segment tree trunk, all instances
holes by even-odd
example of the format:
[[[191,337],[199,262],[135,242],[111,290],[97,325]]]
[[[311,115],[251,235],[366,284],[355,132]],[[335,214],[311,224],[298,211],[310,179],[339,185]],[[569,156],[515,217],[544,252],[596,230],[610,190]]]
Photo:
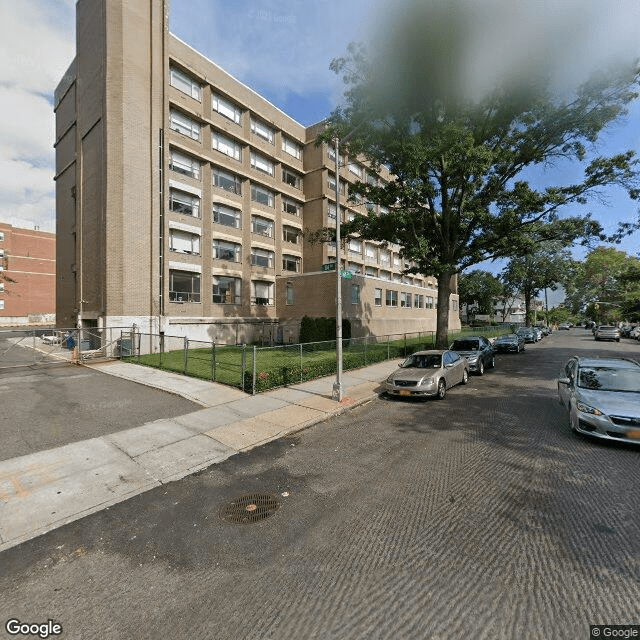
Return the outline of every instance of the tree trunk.
[[[446,271],[438,275],[438,297],[437,318],[436,341],[436,348],[441,349],[447,349],[449,344],[448,336],[450,303],[451,279],[453,272]]]

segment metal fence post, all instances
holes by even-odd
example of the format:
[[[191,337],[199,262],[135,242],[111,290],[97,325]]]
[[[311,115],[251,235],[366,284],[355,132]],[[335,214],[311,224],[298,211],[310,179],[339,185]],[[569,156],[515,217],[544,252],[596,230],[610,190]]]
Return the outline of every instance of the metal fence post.
[[[252,377],[252,395],[255,395],[256,385],[256,358],[257,350],[256,345],[253,345],[253,365],[252,370],[253,368]]]
[[[242,347],[241,370],[241,376],[242,378],[241,383],[241,389],[245,392],[245,383],[246,361],[246,344],[243,344]]]
[[[367,363],[367,350],[368,336],[365,335],[364,338],[364,364],[366,367]]]
[[[212,381],[215,381],[216,367],[216,347],[215,340],[212,344]]]
[[[387,339],[387,359],[390,359],[390,337],[388,334]]]
[[[404,337],[404,344],[403,353],[403,357],[406,357],[407,355],[407,335],[405,332]]]
[[[184,375],[188,374],[187,373],[188,361],[188,339],[186,335],[184,338]]]
[[[303,346],[301,342],[299,346],[300,348],[300,380],[302,383],[303,379]]]

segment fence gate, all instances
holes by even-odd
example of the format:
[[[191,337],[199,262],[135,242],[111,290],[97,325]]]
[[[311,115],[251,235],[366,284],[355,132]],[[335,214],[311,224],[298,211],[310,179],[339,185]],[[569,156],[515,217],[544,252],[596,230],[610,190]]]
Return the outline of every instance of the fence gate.
[[[65,339],[65,332],[49,329],[13,329],[11,330],[0,330],[0,370],[24,367],[62,365],[70,365],[74,358],[74,350],[68,348]]]

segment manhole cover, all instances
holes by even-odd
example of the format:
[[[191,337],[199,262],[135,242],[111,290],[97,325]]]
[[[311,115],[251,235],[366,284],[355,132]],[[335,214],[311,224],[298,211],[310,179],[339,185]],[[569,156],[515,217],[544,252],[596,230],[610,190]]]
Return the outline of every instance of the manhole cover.
[[[273,514],[280,506],[273,494],[248,494],[236,498],[222,507],[220,511],[220,517],[227,522],[241,524],[257,522],[266,518]]]

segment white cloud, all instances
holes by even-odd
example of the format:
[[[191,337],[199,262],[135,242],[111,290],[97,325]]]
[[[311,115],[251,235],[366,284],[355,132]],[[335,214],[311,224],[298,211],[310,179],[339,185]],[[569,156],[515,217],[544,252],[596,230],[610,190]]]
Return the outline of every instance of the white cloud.
[[[11,62],[0,67],[0,111],[4,116],[0,121],[0,191],[3,195],[0,205],[0,220],[17,226],[32,227],[36,226],[49,231],[55,231],[54,143],[55,127],[52,98],[55,87],[75,55],[75,0],[0,0],[0,59]]]

